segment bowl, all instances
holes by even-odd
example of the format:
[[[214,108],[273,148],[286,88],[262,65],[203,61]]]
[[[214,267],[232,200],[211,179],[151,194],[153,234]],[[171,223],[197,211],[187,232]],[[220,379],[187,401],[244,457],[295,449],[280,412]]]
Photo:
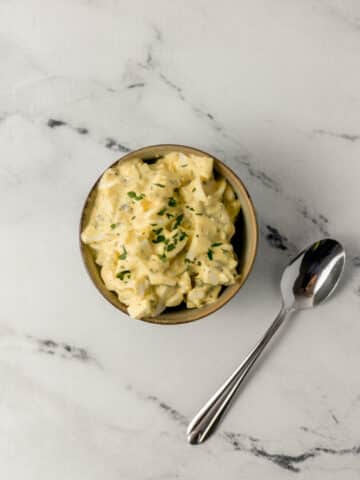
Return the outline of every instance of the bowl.
[[[232,239],[232,244],[238,257],[238,271],[240,275],[235,284],[224,288],[214,303],[198,308],[190,309],[180,306],[166,309],[163,313],[155,317],[140,319],[149,322],[159,324],[176,324],[190,322],[207,316],[215,312],[229,302],[245,283],[253,266],[256,255],[258,243],[258,228],[254,206],[247,190],[240,178],[227,166],[212,155],[198,149],[187,146],[167,144],[144,147],[127,154],[108,167],[109,168],[121,161],[139,157],[145,160],[176,151],[186,154],[206,155],[214,159],[214,170],[226,179],[231,184],[239,199],[241,205],[241,209],[235,225],[236,232]],[[80,245],[82,257],[87,271],[93,283],[107,301],[127,315],[127,307],[119,301],[115,293],[110,291],[106,288],[100,275],[100,269],[96,264],[91,248],[82,242],[80,236]],[[80,223],[80,235],[89,220],[89,216],[95,199],[97,186],[102,173],[89,192],[82,211]]]

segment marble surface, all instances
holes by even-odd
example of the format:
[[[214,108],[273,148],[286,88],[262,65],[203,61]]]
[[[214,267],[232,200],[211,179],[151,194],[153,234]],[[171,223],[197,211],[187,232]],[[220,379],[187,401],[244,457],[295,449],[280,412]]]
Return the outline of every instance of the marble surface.
[[[360,479],[360,346],[360,250],[359,231],[360,123],[360,2],[343,0],[207,1],[33,0],[0,1],[0,168],[2,280],[0,339],[0,477],[8,480],[175,479]],[[219,156],[241,176],[253,196],[259,216],[261,241],[256,264],[250,279],[232,302],[209,318],[185,326],[155,326],[127,318],[105,302],[90,283],[80,259],[77,232],[81,206],[96,176],[126,151],[154,143],[182,143],[199,147]],[[188,420],[244,356],[278,311],[280,302],[278,284],[282,269],[295,251],[324,236],[338,237],[347,248],[348,262],[343,284],[332,300],[317,309],[300,315],[282,330],[215,435],[203,446],[188,446],[185,433]]]

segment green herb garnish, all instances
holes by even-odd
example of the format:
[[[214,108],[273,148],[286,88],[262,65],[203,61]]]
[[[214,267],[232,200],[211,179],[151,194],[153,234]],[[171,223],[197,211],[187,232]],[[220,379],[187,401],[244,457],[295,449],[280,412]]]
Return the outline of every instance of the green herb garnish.
[[[127,257],[127,251],[124,245],[123,246],[123,253],[119,255],[119,259],[121,260],[125,260]]]
[[[174,217],[174,215],[169,213],[166,213],[166,215],[169,219]]]
[[[168,250],[166,251],[173,251],[171,250],[175,249],[175,243],[171,243],[173,244],[168,244],[166,249]]]
[[[167,258],[166,254],[160,254],[162,255],[158,255],[159,259],[164,262],[168,259]]]
[[[210,248],[207,252],[207,257],[208,255],[209,260],[213,260],[213,252]]]
[[[197,212],[196,215],[201,216],[203,215],[203,213]]]
[[[159,235],[163,229],[161,226],[160,228],[152,230],[154,234],[155,233],[157,235]]]
[[[125,277],[125,276],[129,276],[127,277],[130,278],[131,274],[130,270],[124,270],[120,272],[115,276],[118,278],[123,281]]]
[[[116,224],[114,223],[110,225],[111,229],[115,229],[116,228]]]
[[[168,202],[168,206],[173,207],[175,207],[177,203],[175,199],[173,197],[169,197]]]
[[[195,211],[194,208],[187,205],[186,204],[186,208],[189,210],[194,212]]]
[[[200,266],[201,266],[201,261],[197,261],[197,265]]]
[[[195,192],[196,191],[196,187],[195,186],[192,190],[192,192]]]
[[[152,243],[156,243],[154,244],[160,243],[165,241],[165,237],[163,235],[159,235],[154,239],[153,238]]]
[[[127,194],[130,198],[135,200],[138,201],[142,200],[145,196],[146,195],[142,193],[139,195],[137,195],[136,192],[132,191],[128,192],[127,193]]]
[[[217,247],[222,245],[222,243],[221,242],[218,242],[214,243],[210,246],[213,247]]]
[[[161,188],[165,188],[165,185],[158,183],[154,183],[154,185],[160,187]]]
[[[185,233],[187,232],[181,231],[179,235],[179,241],[181,241],[185,239],[188,235]]]
[[[176,217],[175,222],[173,228],[174,229],[175,229],[179,226],[182,221],[184,217],[184,216],[185,215],[181,214]]]
[[[164,208],[157,213],[157,214],[161,216],[165,214],[166,210],[166,208]]]

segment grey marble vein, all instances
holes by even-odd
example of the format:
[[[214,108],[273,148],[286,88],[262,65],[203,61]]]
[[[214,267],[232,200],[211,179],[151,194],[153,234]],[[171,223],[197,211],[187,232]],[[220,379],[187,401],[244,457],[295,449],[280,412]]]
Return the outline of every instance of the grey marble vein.
[[[171,405],[158,398],[157,396],[150,394],[146,394],[133,386],[129,384],[126,385],[126,389],[131,392],[139,398],[144,401],[149,401],[152,403],[172,420],[182,426],[186,426],[188,423],[188,419]]]
[[[304,426],[301,426],[300,429],[301,430],[311,435],[319,437],[326,440],[327,441],[332,440],[330,441],[334,441],[336,438],[332,435],[328,433],[323,433],[313,428],[308,427]]]
[[[156,51],[163,42],[163,38],[160,29],[154,27],[154,36],[148,45],[146,59],[146,63],[138,62],[138,66],[155,74],[159,80],[176,94],[180,101],[185,102],[192,111],[199,117],[209,122],[209,124],[215,132],[221,133],[223,138],[230,140],[236,144],[240,144],[237,140],[227,133],[223,125],[218,122],[213,113],[210,112],[191,101],[185,93],[182,87],[165,73],[156,55]]]
[[[69,122],[63,120],[51,118],[47,121],[47,125],[52,129],[60,127],[67,127],[81,135],[85,135],[90,134],[90,130],[86,127],[83,126],[77,127],[72,126]],[[125,153],[127,153],[132,150],[127,146],[112,137],[107,137],[103,142],[105,147],[110,150]]]
[[[252,437],[230,432],[226,432],[223,436],[231,445],[234,450],[248,453],[273,463],[279,467],[294,473],[299,473],[302,469],[302,465],[307,463],[307,461],[323,455],[342,456],[347,455],[356,456],[360,455],[360,444],[352,446],[348,448],[337,449],[324,446],[317,446],[303,452],[296,454],[289,454],[281,452],[274,453],[269,451],[261,445],[261,441],[252,439]]]
[[[47,123],[47,125],[51,128],[55,128],[66,125],[66,122],[62,121],[62,120],[50,118]]]
[[[162,401],[155,396],[153,395],[149,395],[145,398],[155,403],[163,412],[173,420],[183,426],[187,426],[188,422],[188,419],[177,410],[164,401]]]
[[[272,178],[264,171],[255,167],[249,160],[249,155],[245,154],[240,156],[235,159],[240,165],[245,167],[249,175],[259,182],[263,186],[279,194],[282,190],[278,182]]]
[[[73,344],[48,338],[39,338],[29,335],[23,336],[25,337],[15,336],[9,340],[9,345],[19,345],[22,349],[26,344],[21,341],[29,342],[29,346],[35,345],[38,352],[59,357],[66,359],[74,359],[86,363],[93,363],[100,367],[99,361],[86,349]]]
[[[133,83],[129,84],[126,88],[128,89],[132,89],[141,88],[145,87],[145,83],[143,82],[136,82],[138,83]]]
[[[177,85],[166,76],[163,72],[159,71],[158,74],[160,80],[172,90],[175,91],[178,96],[179,99],[183,101],[185,101],[185,97],[183,94],[183,89]]]
[[[83,127],[76,127],[76,130],[79,134],[84,135],[85,135],[89,133],[89,130],[87,128]]]
[[[105,141],[105,147],[113,151],[117,151],[125,153],[129,152],[132,150],[130,148],[119,142],[113,138],[111,137],[107,137]]]
[[[265,219],[260,219],[260,228],[259,228],[261,236],[265,239],[266,243],[273,249],[281,253],[285,253],[289,257],[293,256],[298,252],[298,248],[293,242],[289,240],[287,236],[280,231],[278,226],[271,225],[267,223]]]
[[[360,134],[346,133],[344,132],[340,133],[329,130],[318,129],[313,131],[314,134],[319,135],[324,135],[332,137],[341,139],[346,141],[355,142],[359,140],[360,140]]]
[[[86,349],[65,341],[59,341],[49,338],[41,338],[31,335],[25,335],[17,333],[11,329],[5,329],[0,336],[0,349],[2,348],[20,350],[28,350],[35,351],[46,354],[60,357],[66,359],[74,359],[86,363],[92,362],[100,366],[99,361]]]
[[[271,247],[281,250],[288,250],[288,241],[287,237],[281,234],[280,233],[277,228],[273,227],[269,225],[266,225],[267,233],[265,233],[265,237]]]
[[[341,24],[347,28],[348,27],[354,32],[358,33],[360,29],[360,17],[355,15],[347,10],[346,6],[346,2],[340,2],[336,5],[337,2],[324,2],[324,12],[328,13],[335,20],[337,25]]]
[[[84,348],[69,344],[65,342],[57,342],[53,340],[49,339],[35,339],[31,337],[38,345],[40,352],[52,355],[59,355],[65,358],[73,358],[84,362],[93,361],[94,357]]]
[[[302,471],[303,465],[306,466],[309,461],[318,457],[327,455],[334,456],[343,456],[347,455],[356,456],[360,456],[360,444],[345,448],[334,448],[323,445],[318,445],[296,454],[290,454],[282,451],[278,452],[269,451],[264,445],[264,441],[252,435],[226,431],[222,433],[217,431],[216,435],[230,445],[234,451],[245,453],[272,463],[280,468],[293,473],[298,473]],[[184,442],[186,435],[185,430],[190,420],[171,405],[154,395],[147,395],[134,388],[132,385],[128,385],[127,390],[131,391],[138,397],[145,401],[150,401],[172,421],[179,425],[184,433]],[[306,432],[311,432],[311,429],[304,427],[299,428]],[[201,446],[191,448],[202,448]],[[330,440],[330,436],[326,439]],[[211,443],[211,439],[207,441]]]
[[[307,207],[302,200],[297,200],[297,209],[300,214],[307,220],[317,227],[319,231],[322,235],[329,236],[330,234],[328,230],[328,226],[329,220],[325,215],[319,213],[315,214],[310,212],[308,207]]]
[[[87,128],[83,126],[79,126],[75,127],[63,120],[53,118],[49,118],[47,122],[47,126],[52,129],[55,129],[59,127],[68,127],[75,131],[81,135],[85,135],[90,133],[88,128]]]

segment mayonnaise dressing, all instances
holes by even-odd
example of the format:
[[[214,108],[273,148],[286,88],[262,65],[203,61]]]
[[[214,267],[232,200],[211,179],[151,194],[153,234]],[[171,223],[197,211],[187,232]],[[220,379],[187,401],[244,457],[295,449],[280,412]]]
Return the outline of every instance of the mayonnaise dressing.
[[[223,285],[232,285],[237,279],[237,259],[230,241],[235,231],[234,223],[240,209],[240,204],[232,188],[224,178],[214,178],[212,157],[172,152],[150,164],[140,158],[121,161],[103,174],[97,187],[96,196],[89,223],[81,234],[82,241],[92,248],[106,288],[116,293],[120,301],[127,305],[129,315],[135,318],[158,316],[166,307],[173,307],[185,301],[187,308],[201,307],[216,300]]]

